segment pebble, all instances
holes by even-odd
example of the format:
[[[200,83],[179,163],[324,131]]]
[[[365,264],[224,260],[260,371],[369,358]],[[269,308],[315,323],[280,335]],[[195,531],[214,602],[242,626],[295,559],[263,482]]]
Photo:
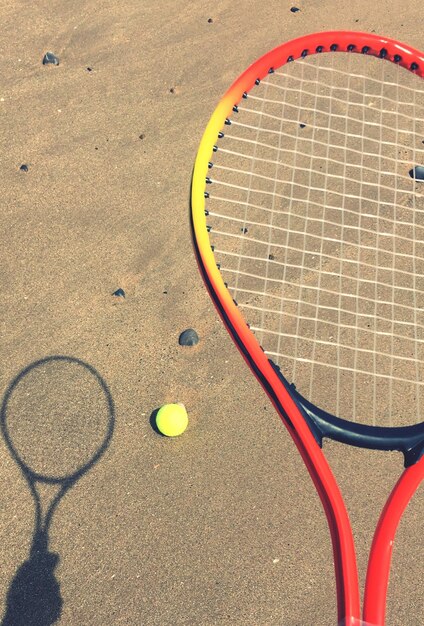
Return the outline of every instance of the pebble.
[[[416,166],[408,172],[412,179],[423,181],[424,179],[424,166]]]
[[[297,7],[291,7],[290,11],[294,13],[298,12],[301,10]]]
[[[28,168],[29,169],[27,164],[22,164],[19,169],[20,169],[20,171],[24,172],[28,172]]]
[[[124,297],[125,299],[125,293],[123,289],[119,288],[111,295],[118,297]]]
[[[59,65],[59,58],[56,56],[51,52],[47,52],[44,56],[42,61],[43,65],[51,64],[55,65]]]
[[[196,345],[199,341],[199,338],[197,333],[195,330],[190,328],[191,329],[187,329],[180,334],[179,340],[179,344],[183,346],[192,346]]]

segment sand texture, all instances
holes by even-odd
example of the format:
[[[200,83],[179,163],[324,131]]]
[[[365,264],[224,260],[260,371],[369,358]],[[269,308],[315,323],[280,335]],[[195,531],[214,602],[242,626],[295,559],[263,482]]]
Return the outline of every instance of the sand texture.
[[[320,501],[291,439],[229,337],[203,285],[192,247],[189,214],[190,179],[198,144],[210,114],[229,85],[255,59],[282,42],[309,32],[334,29],[374,31],[422,48],[422,11],[417,2],[302,0],[295,14],[286,0],[194,2],[156,0],[19,2],[4,0],[0,3],[1,38],[0,131],[0,244],[0,391],[9,430],[0,437],[0,610],[4,626],[292,626],[336,626],[335,589],[331,543]],[[362,585],[370,542],[381,509],[402,468],[401,455],[364,451],[326,442],[325,450],[345,496],[355,533]],[[397,534],[389,592],[387,626],[419,626],[423,623],[424,501],[421,489],[409,507]],[[34,533],[35,497],[29,486],[34,476],[11,455],[10,445],[34,471],[58,480],[40,484],[38,504],[45,514],[53,500],[48,527],[48,551],[37,536],[42,558],[28,560]],[[191,418],[187,432],[175,441],[162,437],[151,427],[151,415],[163,402],[184,402]],[[191,327],[199,333],[200,344],[190,348],[178,346],[179,332]],[[41,64],[47,50],[58,56],[59,66]],[[56,432],[56,417],[65,417],[66,429]],[[126,297],[111,295],[121,288]]]

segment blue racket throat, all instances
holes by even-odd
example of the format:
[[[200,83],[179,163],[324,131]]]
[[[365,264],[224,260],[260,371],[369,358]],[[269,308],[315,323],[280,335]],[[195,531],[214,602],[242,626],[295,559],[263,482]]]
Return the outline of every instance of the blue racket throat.
[[[399,451],[404,455],[404,466],[409,467],[417,462],[424,453],[424,423],[401,427],[382,427],[352,422],[335,416],[317,407],[300,394],[294,383],[289,383],[282,374],[280,368],[273,361],[269,360],[271,365],[296,403],[308,425],[318,444],[322,447],[324,437],[335,441],[357,447],[376,450]]]

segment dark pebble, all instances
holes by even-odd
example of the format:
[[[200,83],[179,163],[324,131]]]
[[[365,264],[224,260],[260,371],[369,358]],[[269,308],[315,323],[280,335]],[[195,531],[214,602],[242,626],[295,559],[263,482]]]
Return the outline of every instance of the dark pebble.
[[[409,174],[413,179],[421,181],[424,180],[424,166],[415,166],[414,168],[409,171]]]
[[[179,344],[183,346],[192,346],[196,345],[199,341],[199,337],[194,329],[187,329],[181,333],[179,339]]]
[[[276,257],[272,254],[269,254],[268,259],[270,260],[274,260],[275,258]]]
[[[145,138],[145,134],[143,133],[142,132],[139,136],[139,139],[142,140]]]
[[[294,13],[298,12],[301,10],[297,7],[291,7],[290,11]]]
[[[247,234],[248,233],[248,229],[246,227],[243,227],[242,229],[241,227],[241,231],[243,234]]]
[[[28,172],[29,168],[28,169],[28,165],[24,164],[22,164],[19,169],[20,169],[20,171],[24,172]]]
[[[44,56],[42,61],[43,65],[51,64],[55,65],[59,65],[59,60],[57,56],[56,56],[51,52],[47,52]]]
[[[86,69],[89,73],[90,71],[91,73],[92,69],[91,67],[87,67]]]
[[[213,23],[213,19],[212,18],[208,18],[208,23]]]
[[[124,297],[125,299],[125,293],[123,289],[119,288],[111,295],[118,297]]]
[[[305,128],[306,126],[306,124],[302,123],[299,124],[299,125],[301,129]]]

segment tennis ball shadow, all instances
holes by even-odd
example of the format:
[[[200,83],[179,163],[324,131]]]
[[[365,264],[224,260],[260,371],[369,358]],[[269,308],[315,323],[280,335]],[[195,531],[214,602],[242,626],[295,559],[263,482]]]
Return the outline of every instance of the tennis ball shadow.
[[[94,368],[81,360],[72,357],[57,355],[34,362],[20,372],[9,385],[4,396],[0,412],[0,429],[10,453],[25,477],[35,505],[35,522],[29,558],[19,566],[9,586],[6,599],[6,607],[1,626],[52,626],[60,619],[63,605],[60,585],[54,574],[60,559],[59,554],[49,550],[49,531],[54,513],[60,502],[80,477],[87,473],[101,457],[109,446],[114,431],[115,413],[112,397],[105,382]],[[38,468],[31,467],[30,458],[42,464],[46,455],[42,448],[39,453],[26,457],[22,452],[22,434],[27,438],[29,448],[33,449],[36,438],[34,434],[35,427],[30,419],[27,430],[19,417],[33,416],[39,408],[37,401],[43,406],[43,396],[36,392],[44,389],[49,379],[56,381],[52,386],[52,403],[47,406],[54,412],[54,408],[62,408],[58,398],[64,399],[56,390],[56,385],[67,378],[69,393],[73,393],[76,387],[91,382],[84,388],[93,394],[92,400],[96,407],[95,416],[102,408],[104,412],[98,422],[91,416],[95,423],[92,431],[82,431],[78,439],[75,428],[60,432],[67,448],[75,449],[86,444],[89,436],[95,436],[89,447],[90,453],[81,464],[76,463],[71,472],[66,458],[53,466],[54,473],[45,473]],[[38,483],[56,487],[56,495],[51,499],[43,520],[41,499],[37,487]],[[91,398],[84,396],[87,401],[86,411]]]
[[[165,438],[165,435],[162,434],[158,428],[156,422],[156,418],[158,413],[160,409],[158,408],[151,413],[149,420],[151,426],[155,433],[156,433],[160,436]]]

